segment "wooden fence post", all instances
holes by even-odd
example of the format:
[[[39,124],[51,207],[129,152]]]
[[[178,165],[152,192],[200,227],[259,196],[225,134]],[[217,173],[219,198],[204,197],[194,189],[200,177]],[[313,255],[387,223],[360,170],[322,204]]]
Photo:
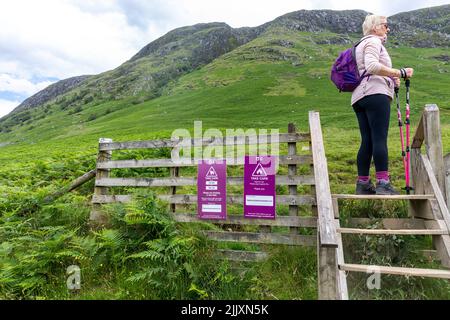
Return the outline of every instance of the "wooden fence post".
[[[297,153],[297,146],[296,142],[288,143],[288,156],[295,156]],[[293,164],[295,165],[288,165],[288,175],[293,177],[297,175],[297,165]],[[289,216],[298,216],[298,206],[296,205],[289,205]],[[293,196],[297,196],[297,186],[296,184],[294,185],[289,185],[289,195]],[[296,130],[295,126],[293,123],[289,123],[288,126],[288,133],[295,134]],[[295,227],[291,227],[289,231],[293,234],[297,234],[299,229]]]
[[[178,177],[179,177],[179,167],[173,167],[169,169],[170,171],[170,176],[175,178]],[[172,186],[171,188],[170,186],[171,192],[171,194],[174,195],[176,194],[176,190],[177,188],[176,186]],[[171,204],[171,210],[174,214],[176,211],[176,204]]]
[[[99,166],[100,163],[110,161],[112,155],[112,151],[102,151],[100,147],[104,143],[112,143],[114,140],[107,138],[99,138],[99,150],[97,158],[96,182],[100,179],[105,178],[109,178],[110,169],[100,169]],[[93,202],[92,206],[92,210],[90,216],[90,222],[92,226],[98,226],[107,225],[109,221],[108,217],[101,210],[101,205]],[[103,195],[108,195],[108,187],[101,187],[95,186],[94,191],[94,196]]]
[[[441,134],[440,123],[439,108],[434,104],[427,104],[425,108],[423,115],[423,123],[424,137],[426,149],[426,152],[429,158],[431,164],[439,186],[445,198],[447,194],[445,183],[445,169],[443,155],[443,151]]]
[[[446,199],[447,207],[450,207],[450,153],[448,153],[444,158],[445,171],[446,193]]]

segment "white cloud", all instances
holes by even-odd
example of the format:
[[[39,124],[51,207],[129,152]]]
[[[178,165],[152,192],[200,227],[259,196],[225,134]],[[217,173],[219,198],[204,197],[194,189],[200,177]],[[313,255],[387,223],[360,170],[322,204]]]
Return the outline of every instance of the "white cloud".
[[[15,78],[8,74],[0,74],[0,91],[6,91],[16,93],[22,95],[26,95],[30,96],[34,94],[43,89],[53,83],[50,81],[46,81],[40,82],[35,84],[28,80]]]
[[[30,73],[42,76],[63,78],[88,73],[98,73],[117,66],[136,53],[138,46],[142,43],[146,43],[144,33],[146,32],[128,24],[126,16],[118,11],[84,12],[71,1],[63,0],[44,0],[36,1],[17,0],[0,4],[0,60],[9,62],[20,61],[21,67],[30,70]]]
[[[10,112],[16,107],[21,103],[18,101],[12,101],[1,99],[0,100],[0,118],[6,115]]]

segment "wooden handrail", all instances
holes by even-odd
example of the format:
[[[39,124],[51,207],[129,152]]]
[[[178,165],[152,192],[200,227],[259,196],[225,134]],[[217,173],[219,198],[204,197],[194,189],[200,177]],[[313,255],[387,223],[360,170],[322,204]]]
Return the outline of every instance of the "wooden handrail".
[[[309,120],[310,128],[315,180],[318,212],[319,217],[318,222],[320,241],[320,246],[331,247],[338,247],[336,229],[334,222],[334,216],[331,193],[330,189],[327,162],[324,148],[319,113],[312,111],[309,114]]]

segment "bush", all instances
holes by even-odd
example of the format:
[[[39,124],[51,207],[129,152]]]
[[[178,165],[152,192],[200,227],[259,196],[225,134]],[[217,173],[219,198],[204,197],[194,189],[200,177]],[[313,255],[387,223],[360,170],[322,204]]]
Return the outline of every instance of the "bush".
[[[87,122],[92,121],[97,119],[97,115],[95,114],[90,114],[87,120]]]

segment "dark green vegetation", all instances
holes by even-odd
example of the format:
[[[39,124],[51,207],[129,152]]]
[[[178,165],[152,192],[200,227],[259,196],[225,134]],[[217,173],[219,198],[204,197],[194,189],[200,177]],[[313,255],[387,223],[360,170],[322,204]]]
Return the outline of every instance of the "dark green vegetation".
[[[120,141],[154,139],[170,136],[173,130],[179,128],[193,130],[194,121],[203,120],[203,129],[246,128],[287,130],[287,122],[294,122],[301,131],[308,131],[308,110],[320,111],[333,193],[353,193],[356,170],[355,157],[359,142],[357,124],[350,106],[348,94],[339,94],[328,78],[330,66],[339,53],[359,36],[333,32],[321,25],[318,32],[295,30],[295,14],[255,30],[231,30],[219,24],[207,25],[200,28],[182,30],[146,49],[117,69],[98,76],[91,76],[78,87],[39,106],[14,113],[0,120],[0,213],[0,298],[54,299],[311,299],[317,298],[316,256],[313,249],[266,247],[272,254],[268,261],[240,270],[226,262],[216,263],[213,258],[214,245],[198,235],[195,230],[177,225],[165,215],[166,206],[155,200],[150,192],[140,190],[136,203],[125,206],[113,206],[108,209],[113,219],[112,227],[99,231],[90,231],[87,224],[93,187],[93,181],[50,204],[44,202],[45,197],[94,167],[99,137],[105,137]],[[423,105],[433,103],[440,107],[444,153],[450,152],[450,107],[448,47],[434,43],[433,48],[413,47],[399,34],[386,45],[396,66],[413,66],[417,72],[411,82],[412,128],[416,127]],[[344,240],[354,254],[345,258],[352,262],[432,267],[437,263],[427,261],[416,252],[428,246],[430,240],[417,237],[349,237]],[[349,280],[351,298],[402,299],[450,299],[449,283],[435,280],[383,276],[381,291],[367,291],[364,277],[352,275]],[[405,204],[342,203],[342,214],[356,216],[366,213],[378,218],[406,215]],[[393,110],[389,143],[391,160],[391,174],[395,185],[402,188],[402,166],[396,116]],[[78,295],[71,295],[66,288],[66,268],[74,263],[82,268],[82,289]],[[448,5],[439,17],[423,18],[427,25],[439,20],[448,26]],[[199,47],[193,44],[200,39],[209,39],[210,47]],[[198,53],[210,49],[213,54],[199,60]],[[149,155],[137,153],[137,157],[144,158]],[[150,77],[142,82],[146,74]]]

